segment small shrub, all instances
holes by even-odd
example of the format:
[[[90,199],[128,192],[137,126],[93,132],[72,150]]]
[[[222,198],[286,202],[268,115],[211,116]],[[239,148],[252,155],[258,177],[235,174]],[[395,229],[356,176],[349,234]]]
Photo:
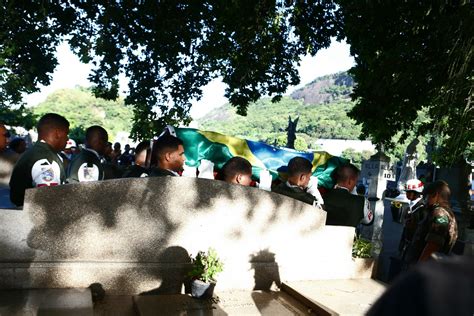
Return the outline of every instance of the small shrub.
[[[207,252],[199,251],[194,258],[191,255],[191,261],[193,265],[193,269],[189,272],[189,276],[194,279],[198,279],[202,281],[207,283],[211,282],[215,282],[217,274],[223,271],[223,264],[217,256],[217,252],[213,249],[209,248]]]
[[[372,249],[372,243],[369,241],[362,238],[356,236],[355,240],[354,241],[352,252],[352,257],[357,258],[370,258],[372,257],[371,253]]]

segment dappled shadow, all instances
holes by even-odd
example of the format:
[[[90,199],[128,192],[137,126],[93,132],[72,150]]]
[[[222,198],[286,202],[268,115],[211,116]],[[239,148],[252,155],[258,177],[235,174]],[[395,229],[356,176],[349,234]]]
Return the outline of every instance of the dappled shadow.
[[[200,234],[204,228],[208,236],[198,239],[197,246],[204,250],[230,236],[236,242],[270,230],[281,229],[291,219],[299,220],[291,234],[301,234],[311,227],[319,228],[317,216],[310,217],[313,222],[304,222],[304,215],[312,212],[311,206],[288,197],[254,188],[233,185],[220,181],[202,179],[164,177],[160,178],[136,178],[109,180],[100,182],[73,184],[56,187],[34,189],[27,193],[25,209],[34,225],[28,235],[27,242],[31,248],[40,250],[41,257],[30,260],[54,263],[64,261],[77,262],[79,267],[66,276],[66,267],[56,271],[52,268],[43,269],[44,281],[61,286],[74,286],[74,282],[103,283],[106,292],[112,288],[134,293],[151,294],[181,294],[185,277],[190,268],[188,250],[197,251],[193,246],[193,234]],[[279,273],[274,254],[267,250],[253,255],[251,262],[255,275],[255,289],[267,289],[273,284],[279,284]],[[239,210],[238,223],[233,222],[226,214],[228,204],[233,204],[233,210]],[[83,262],[97,262],[84,276],[80,276]],[[113,266],[113,263],[121,263],[112,271],[100,271],[107,266]],[[201,226],[192,226],[195,219],[200,220]],[[225,250],[226,256],[231,256],[233,250]],[[53,275],[62,273],[62,281]],[[248,231],[249,225],[254,225],[254,229]],[[48,273],[53,278],[48,281]]]
[[[250,259],[251,267],[254,271],[254,278],[255,284],[253,290],[263,290],[267,291],[271,289],[272,285],[275,284],[278,288],[281,284],[278,264],[275,260],[275,254],[271,252],[267,249],[265,249],[250,255]]]
[[[186,264],[190,264],[190,257],[186,249],[178,246],[173,246],[165,249],[158,257],[158,261],[164,265],[155,276],[161,280],[161,283],[159,287],[139,294],[142,295],[176,294],[182,293],[182,287],[188,280],[187,273],[190,266],[186,270]]]

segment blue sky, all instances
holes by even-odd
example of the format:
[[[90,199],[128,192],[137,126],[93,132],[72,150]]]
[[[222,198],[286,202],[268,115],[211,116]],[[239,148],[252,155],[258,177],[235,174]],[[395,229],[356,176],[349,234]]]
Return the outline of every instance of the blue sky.
[[[50,85],[41,87],[41,91],[24,97],[28,105],[33,106],[45,100],[48,95],[56,90],[66,88],[72,88],[78,85],[85,86],[90,86],[89,80],[87,79],[91,69],[91,65],[81,63],[77,57],[71,52],[67,43],[59,45],[56,52],[59,64],[52,76],[52,81]],[[288,93],[312,81],[317,77],[338,72],[347,70],[354,65],[354,59],[350,56],[349,47],[345,42],[340,43],[333,40],[331,46],[327,49],[320,50],[315,57],[307,56],[303,57],[300,65],[298,69],[300,75],[301,81],[300,85],[288,88]],[[204,115],[213,108],[223,105],[227,102],[224,93],[225,86],[218,78],[203,88],[203,96],[201,100],[193,102],[193,106],[191,110],[191,114],[194,118],[198,118]],[[121,87],[126,87],[127,81],[123,76],[120,80]]]

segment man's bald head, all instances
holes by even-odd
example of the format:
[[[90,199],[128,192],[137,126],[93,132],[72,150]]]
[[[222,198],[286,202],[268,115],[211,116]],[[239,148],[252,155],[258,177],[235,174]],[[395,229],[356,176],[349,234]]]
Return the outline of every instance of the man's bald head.
[[[344,187],[352,191],[356,184],[360,173],[360,170],[354,165],[349,163],[340,166],[334,171],[333,176],[334,180],[336,181],[337,185]]]
[[[103,155],[108,144],[108,134],[106,130],[102,127],[97,125],[96,125],[89,127],[86,131],[86,135],[85,139],[86,147],[94,150],[101,155]]]

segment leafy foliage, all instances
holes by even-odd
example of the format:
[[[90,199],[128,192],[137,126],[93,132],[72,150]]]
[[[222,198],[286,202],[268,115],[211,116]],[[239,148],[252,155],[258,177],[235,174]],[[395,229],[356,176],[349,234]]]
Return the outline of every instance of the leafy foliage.
[[[370,159],[370,158],[374,153],[374,152],[367,150],[363,150],[362,152],[356,151],[352,148],[349,148],[343,151],[342,150],[341,158],[345,158],[350,160],[352,164],[356,165],[359,169],[361,169],[363,160],[364,161]]]
[[[86,128],[93,125],[99,125],[105,128],[109,134],[109,139],[113,139],[118,132],[123,131],[129,132],[132,126],[131,121],[133,116],[131,108],[124,105],[123,98],[116,101],[109,101],[94,97],[90,89],[79,87],[75,89],[64,89],[58,90],[49,95],[45,101],[32,108],[33,113],[38,117],[46,113],[54,112],[64,116],[70,121],[70,137],[82,143]]]
[[[372,243],[369,241],[362,238],[356,236],[354,240],[352,252],[352,257],[355,258],[372,258],[372,253],[371,255],[372,247]]]
[[[0,104],[0,122],[12,126],[21,126],[27,129],[32,128],[36,123],[36,118],[31,111],[31,110],[26,108],[22,105],[17,108],[11,108],[4,105]]]
[[[198,120],[199,128],[223,133],[253,140],[264,141],[271,144],[286,144],[286,129],[289,115],[300,117],[297,129],[297,143],[301,142],[300,146],[304,146],[303,139],[309,148],[315,149],[316,138],[356,139],[360,133],[360,127],[354,124],[354,121],[347,116],[347,112],[352,108],[353,104],[350,100],[339,100],[332,104],[305,105],[302,100],[295,100],[284,96],[280,102],[273,103],[268,99],[263,99],[249,105],[247,117],[239,116],[233,108],[228,104],[211,111],[205,118]]]
[[[195,258],[191,257],[191,261],[193,265],[193,269],[189,272],[189,276],[200,280],[207,283],[216,281],[217,274],[223,271],[223,264],[218,257],[216,252],[213,248],[209,248],[207,252],[199,251]]]
[[[340,4],[343,17],[344,32],[351,47],[351,52],[355,57],[356,65],[351,71],[357,84],[354,89],[353,98],[358,102],[349,115],[362,125],[362,136],[371,136],[376,143],[382,143],[389,147],[394,147],[393,137],[399,132],[402,142],[413,131],[415,135],[423,135],[430,132],[436,135],[440,142],[440,150],[435,159],[442,164],[449,164],[461,158],[470,142],[472,151],[474,108],[472,104],[474,89],[474,12],[471,5],[464,1],[458,2],[358,2],[342,0]],[[413,123],[422,109],[427,111],[428,119],[415,127]]]
[[[261,0],[255,1],[177,1],[114,2],[104,1],[37,2],[32,5],[15,1],[0,3],[3,15],[0,24],[0,84],[1,88],[0,104],[19,102],[21,92],[36,92],[39,84],[49,85],[51,74],[57,63],[53,50],[64,37],[84,63],[91,61],[96,65],[89,79],[95,84],[93,91],[98,98],[115,99],[118,95],[118,75],[123,72],[129,79],[128,93],[124,103],[134,105],[134,123],[132,134],[138,138],[151,136],[167,124],[190,123],[190,101],[202,97],[201,88],[219,75],[227,85],[226,96],[239,114],[246,114],[248,104],[265,95],[271,95],[275,101],[280,99],[288,86],[298,84],[299,80],[296,68],[301,56],[307,53],[314,55],[320,49],[329,46],[331,37],[338,36],[339,23],[336,4],[330,1],[296,1],[287,6],[282,2]]]

